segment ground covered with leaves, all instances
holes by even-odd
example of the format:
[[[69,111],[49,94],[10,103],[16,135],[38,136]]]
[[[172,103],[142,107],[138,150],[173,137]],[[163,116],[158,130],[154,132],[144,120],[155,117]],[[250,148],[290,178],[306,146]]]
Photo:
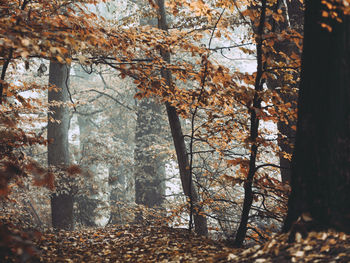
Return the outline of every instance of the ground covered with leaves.
[[[185,229],[179,229],[159,226],[124,225],[126,226],[110,226],[105,228],[87,229],[76,231],[63,231],[57,232],[47,231],[39,235],[33,235],[37,256],[24,262],[261,262],[350,262],[350,236],[332,231],[316,233],[312,231],[305,239],[297,233],[292,243],[288,243],[288,235],[286,234],[276,236],[262,245],[241,249],[230,248],[223,243],[191,234]],[[10,257],[6,261],[11,262]]]

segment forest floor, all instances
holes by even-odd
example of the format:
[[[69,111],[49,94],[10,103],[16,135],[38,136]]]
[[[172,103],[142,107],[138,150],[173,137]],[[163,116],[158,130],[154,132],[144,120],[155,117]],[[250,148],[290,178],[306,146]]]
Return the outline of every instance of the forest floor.
[[[259,263],[266,262],[350,262],[350,236],[332,231],[316,233],[312,231],[304,240],[298,233],[293,243],[288,243],[288,234],[278,235],[264,244],[245,249],[238,249],[228,248],[225,244],[191,234],[186,229],[177,229],[161,226],[149,226],[128,225],[124,226],[111,226],[106,228],[92,229],[71,232],[63,231],[56,233],[48,232],[41,235],[36,242],[40,255],[40,262],[255,262]]]
[[[350,235],[330,231],[317,233],[313,232],[303,239],[300,235],[296,234],[296,240],[288,244],[288,234],[277,235],[264,244],[244,249],[235,249],[227,247],[224,243],[191,234],[185,229],[178,229],[161,226],[124,225],[126,226],[111,226],[104,228],[54,232],[48,231],[41,234],[37,234],[34,243],[38,257],[24,260],[22,262],[255,262],[259,263],[270,262],[350,262]]]

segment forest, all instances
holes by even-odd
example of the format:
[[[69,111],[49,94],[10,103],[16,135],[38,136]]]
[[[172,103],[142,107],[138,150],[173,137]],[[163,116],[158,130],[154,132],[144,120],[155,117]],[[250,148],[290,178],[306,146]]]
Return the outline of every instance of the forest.
[[[350,262],[350,0],[0,0],[0,262],[338,262]]]

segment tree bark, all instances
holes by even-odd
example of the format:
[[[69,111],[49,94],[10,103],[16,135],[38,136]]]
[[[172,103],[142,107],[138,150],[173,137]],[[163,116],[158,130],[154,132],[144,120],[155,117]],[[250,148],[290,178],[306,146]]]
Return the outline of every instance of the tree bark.
[[[126,176],[128,173],[128,169],[126,169],[125,164],[121,163],[116,167],[113,165],[109,166],[109,173],[108,182],[110,189],[110,196],[109,198],[111,210],[108,224],[121,224],[125,221],[123,220],[124,216],[121,212],[120,208],[120,204],[117,202],[127,203],[127,190],[125,186],[126,184]]]
[[[321,0],[306,0],[304,42],[302,60],[302,67],[298,106],[298,116],[295,155],[294,153],[292,164],[292,178],[291,182],[292,190],[288,205],[288,211],[283,230],[290,231],[300,216],[308,221],[306,231],[333,228],[340,231],[350,232],[350,168],[349,164],[350,156],[350,56],[350,21],[349,16],[345,16],[342,11],[338,11],[338,16],[342,19],[340,23],[331,18],[322,17],[322,12],[328,12]],[[340,8],[342,1],[331,1],[335,7]]]
[[[67,105],[60,105],[50,106],[48,117],[48,128],[47,137],[49,142],[48,147],[48,165],[54,167],[55,170],[58,170],[59,175],[56,179],[58,182],[56,192],[51,195],[51,205],[52,227],[56,229],[64,229],[69,230],[73,229],[73,197],[70,192],[70,188],[62,185],[69,183],[63,171],[69,164],[68,134],[69,124],[69,118]],[[68,101],[68,84],[70,67],[67,65],[58,63],[57,61],[50,61],[49,78],[49,84],[55,86],[55,88],[48,91],[48,103],[64,103]]]
[[[143,98],[138,105],[137,110],[137,118],[135,138],[135,147],[134,154],[135,168],[134,172],[135,180],[135,203],[143,205],[147,207],[152,207],[161,206],[164,200],[165,192],[165,165],[162,157],[159,153],[159,150],[155,146],[161,144],[161,133],[163,125],[162,110],[162,105],[153,98]],[[154,26],[156,23],[156,18],[150,17],[140,19],[140,24]],[[136,1],[139,6],[140,10],[144,10],[147,6],[148,2],[143,0]]]
[[[259,94],[263,89],[263,35],[265,26],[266,14],[266,8],[267,0],[263,0],[260,13],[259,25],[257,31],[256,37],[257,63],[257,70],[255,82],[255,94],[253,100],[253,104],[250,110],[250,140],[251,146],[250,151],[249,168],[247,178],[244,183],[244,199],[242,212],[240,222],[234,241],[229,242],[236,247],[242,247],[247,231],[247,226],[250,212],[254,196],[253,189],[252,189],[254,177],[256,172],[256,161],[258,150],[258,146],[257,141],[259,134],[259,128],[260,120],[257,115],[256,111],[261,109],[261,99]]]
[[[91,138],[93,131],[92,125],[89,121],[90,116],[85,116],[79,115],[78,118],[79,133],[80,149],[80,164],[85,173],[89,174],[85,179],[83,184],[79,186],[79,187],[82,192],[75,196],[74,200],[76,205],[75,218],[77,223],[87,226],[92,227],[96,226],[95,222],[97,215],[96,210],[98,206],[98,195],[93,188],[94,180],[98,173],[97,168],[97,164],[91,162],[92,156],[97,153],[93,153],[93,142],[89,141],[89,138]],[[87,107],[82,106],[80,109],[82,112],[87,111]]]
[[[181,181],[184,194],[190,198],[194,206],[194,219],[195,231],[197,234],[206,236],[208,235],[207,220],[203,214],[203,208],[198,204],[200,200],[194,185],[191,181],[192,179],[192,175],[190,171],[190,166],[183,134],[180,121],[176,109],[167,102],[166,101],[166,106],[169,124],[170,126],[175,149],[179,168]],[[164,0],[157,0],[159,16],[158,27],[161,29],[166,31],[167,29],[166,14],[164,4]],[[161,73],[163,78],[166,80],[166,84],[170,87],[172,86],[172,79],[170,70],[166,69],[162,69]],[[170,61],[170,53],[165,50],[161,50],[161,54],[164,60],[169,63]]]
[[[162,206],[165,193],[164,180],[164,163],[161,156],[159,156],[159,152],[155,146],[161,142],[160,137],[162,129],[161,105],[157,103],[153,99],[143,98],[138,106],[137,115],[137,124],[135,138],[135,149],[134,153],[135,167],[135,200],[137,204],[141,204],[150,207]]]

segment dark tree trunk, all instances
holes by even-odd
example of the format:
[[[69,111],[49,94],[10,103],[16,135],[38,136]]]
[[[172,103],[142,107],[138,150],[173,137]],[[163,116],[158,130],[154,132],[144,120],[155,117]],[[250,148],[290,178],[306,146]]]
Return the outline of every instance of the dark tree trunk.
[[[155,100],[155,98],[143,98],[137,106],[137,117],[135,139],[135,147],[134,154],[135,168],[134,172],[135,176],[135,203],[143,205],[147,207],[154,207],[161,206],[164,200],[165,192],[165,166],[163,158],[156,146],[162,143],[161,133],[163,129],[162,105]],[[155,26],[157,19],[149,16],[141,19],[140,24]],[[142,0],[137,0],[136,2],[142,11],[148,8],[148,1]]]
[[[135,150],[134,154],[135,164],[135,202],[149,207],[156,207],[162,205],[165,193],[164,180],[164,163],[156,147],[153,146],[161,143],[162,119],[161,105],[155,102],[153,98],[145,98],[139,103],[137,113],[137,124],[135,138]]]
[[[197,192],[194,186],[190,181],[192,176],[189,167],[189,161],[188,157],[185,143],[182,131],[180,120],[177,114],[176,109],[167,103],[166,104],[168,118],[174,144],[180,173],[180,177],[182,185],[183,190],[185,195],[192,199],[192,202],[194,206],[194,220],[195,232],[200,235],[206,236],[208,235],[207,220],[205,216],[201,215],[203,208],[198,205],[199,199]]]
[[[2,66],[1,73],[0,90],[0,106],[3,102],[3,100],[5,96],[4,93],[5,90],[3,89],[6,87],[5,80],[7,70],[10,63],[12,59],[13,53],[13,49],[11,48],[9,52],[8,58],[5,60],[3,65]]]
[[[180,120],[177,113],[175,108],[168,103],[166,103],[166,107],[167,111],[168,119],[176,152],[182,186],[185,195],[189,197],[194,206],[194,219],[195,231],[197,234],[206,236],[208,235],[207,220],[205,216],[201,214],[203,208],[198,205],[199,199],[197,192],[193,183],[192,182],[192,175],[190,169],[190,164],[189,159],[187,153],[185,142],[182,130]],[[158,26],[160,29],[167,30],[166,12],[165,11],[164,0],[158,0],[157,2],[159,9],[158,8],[159,15]],[[170,70],[164,68],[161,73],[167,84],[170,88],[172,85],[172,78]],[[170,53],[165,50],[161,50],[161,54],[164,60],[169,63],[170,61]]]
[[[48,165],[53,167],[60,175],[55,179],[59,182],[55,192],[51,196],[51,204],[52,226],[56,229],[64,229],[68,230],[73,229],[73,197],[68,188],[61,186],[65,183],[69,183],[63,171],[69,164],[68,136],[69,120],[68,108],[64,105],[59,105],[57,106],[50,106],[51,113],[48,114],[48,132],[47,137],[49,142],[48,147]],[[70,67],[67,65],[61,64],[55,61],[50,61],[49,78],[49,85],[55,85],[56,89],[50,89],[48,93],[48,99],[49,103],[56,102],[63,103],[68,101],[68,84]]]
[[[302,69],[299,95],[297,131],[295,152],[292,163],[292,179],[291,183],[292,189],[288,205],[288,213],[284,226],[284,231],[289,231],[299,217],[308,219],[307,231],[332,228],[350,233],[350,167],[349,163],[350,157],[350,19],[339,12],[339,16],[344,21],[340,23],[328,18],[322,17],[322,11],[327,11],[321,0],[307,0],[306,5],[304,35],[304,45],[302,59]],[[339,1],[332,1],[332,4],[339,7]]]
[[[242,247],[247,231],[247,226],[250,212],[254,196],[253,189],[252,191],[253,182],[256,171],[256,161],[258,150],[258,146],[257,141],[259,133],[259,126],[260,120],[255,111],[261,109],[261,99],[259,94],[263,89],[263,35],[265,26],[266,16],[266,6],[267,0],[263,0],[260,13],[259,25],[257,31],[256,37],[257,63],[257,70],[255,82],[255,95],[254,95],[252,108],[250,110],[250,138],[251,146],[250,150],[249,169],[248,173],[247,178],[244,183],[244,199],[241,217],[239,226],[234,240],[232,240],[230,245],[237,247]]]

